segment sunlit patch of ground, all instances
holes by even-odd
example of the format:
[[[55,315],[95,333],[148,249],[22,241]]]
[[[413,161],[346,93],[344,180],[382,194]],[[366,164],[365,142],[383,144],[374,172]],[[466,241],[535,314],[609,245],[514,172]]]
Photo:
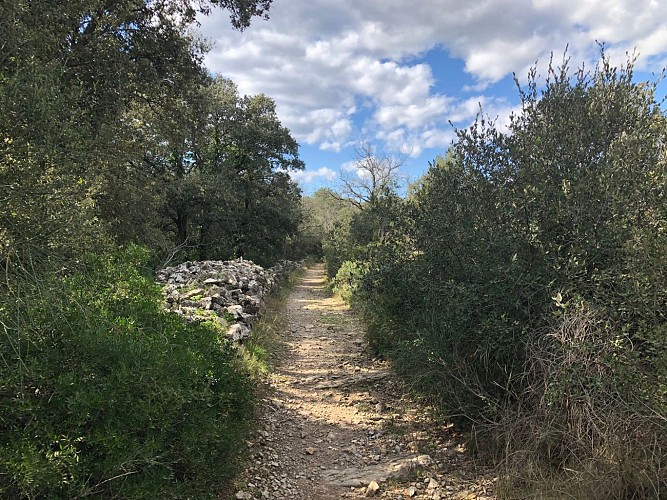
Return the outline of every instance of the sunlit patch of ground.
[[[369,477],[375,477],[381,487],[378,496],[391,499],[405,498],[411,487],[418,498],[492,498],[493,474],[477,468],[462,447],[462,438],[450,427],[432,418],[429,409],[412,401],[384,362],[373,358],[363,337],[363,328],[345,303],[339,297],[332,297],[323,277],[322,266],[311,269],[295,288],[286,305],[287,323],[283,347],[277,367],[270,377],[270,386],[261,417],[261,428],[256,439],[250,442],[251,462],[239,485],[238,497],[301,500],[328,500],[341,497],[365,498]],[[415,470],[398,478],[388,479],[387,471],[406,460],[413,460],[426,453],[430,456]]]

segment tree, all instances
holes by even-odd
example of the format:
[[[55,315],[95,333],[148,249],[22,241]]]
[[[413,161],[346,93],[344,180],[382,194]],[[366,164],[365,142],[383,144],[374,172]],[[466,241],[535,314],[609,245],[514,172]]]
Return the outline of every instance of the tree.
[[[341,179],[342,187],[339,196],[358,208],[363,209],[365,205],[371,204],[378,198],[389,192],[394,192],[399,186],[399,170],[407,159],[407,155],[398,153],[377,152],[371,144],[363,142],[354,148],[355,156],[348,172],[341,172]]]
[[[125,234],[134,226],[122,222],[126,202],[139,207],[140,196],[121,196],[129,178],[139,187],[152,185],[153,177],[142,160],[146,128],[155,127],[134,113],[140,107],[156,114],[180,98],[205,77],[201,62],[204,46],[186,32],[198,12],[207,13],[214,5],[230,9],[233,26],[243,30],[255,15],[266,16],[271,0],[223,0],[191,2],[180,0],[157,2],[126,0],[114,2],[103,0],[69,2],[65,4],[8,0],[3,3],[3,15],[0,21],[0,47],[4,48],[0,62],[0,103],[5,118],[0,126],[0,197],[7,209],[0,218],[0,234],[3,259],[11,253],[29,248],[41,255],[75,255],[111,236],[118,241],[130,240],[135,234]]]
[[[158,131],[146,161],[160,174],[166,193],[163,213],[167,228],[173,235],[174,246],[185,250],[192,259],[227,258],[242,256],[266,263],[283,255],[288,239],[296,233],[299,220],[299,190],[285,172],[304,167],[298,156],[298,144],[277,118],[274,101],[263,95],[241,97],[231,81],[219,77],[207,81],[179,102],[165,115],[156,116],[153,121]]]
[[[298,202],[298,187],[285,175],[286,171],[304,169],[304,163],[299,159],[298,144],[277,118],[275,101],[264,95],[240,97],[235,86],[227,80],[218,78],[214,83],[214,87],[225,98],[220,100],[220,109],[215,113],[211,131],[213,135],[213,154],[205,170],[215,175],[226,175],[235,192],[234,206],[228,207],[233,211],[236,223],[228,233],[232,240],[232,247],[237,255],[257,258],[266,250],[272,249],[280,254],[286,237],[296,233],[298,222],[296,217]]]
[[[335,226],[326,236],[323,241],[324,258],[329,276],[333,278],[345,262],[363,258],[371,243],[382,241],[391,224],[395,207],[399,202],[397,192],[400,186],[399,170],[408,155],[397,153],[378,152],[370,143],[362,142],[355,148],[354,161],[340,175],[341,187],[338,193],[333,193],[338,200],[346,203],[353,209],[345,219],[338,220]]]
[[[335,229],[336,225],[348,220],[357,209],[353,208],[345,201],[340,199],[338,195],[328,188],[321,188],[309,196],[303,196],[301,202],[302,218],[299,228],[299,237],[293,246],[295,253],[305,256],[313,256],[319,258],[323,258],[323,244],[327,237]]]

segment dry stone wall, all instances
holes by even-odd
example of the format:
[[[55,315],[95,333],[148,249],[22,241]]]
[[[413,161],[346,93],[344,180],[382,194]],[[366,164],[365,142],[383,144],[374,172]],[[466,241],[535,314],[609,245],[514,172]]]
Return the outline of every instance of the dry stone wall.
[[[241,343],[250,336],[252,326],[265,311],[265,297],[276,290],[280,284],[291,272],[300,267],[298,263],[290,261],[283,261],[273,267],[266,269],[247,260],[238,259],[231,261],[188,261],[177,266],[165,268],[157,272],[156,281],[163,285],[166,309],[181,315],[188,321],[213,321],[225,330],[228,339],[237,343]]]

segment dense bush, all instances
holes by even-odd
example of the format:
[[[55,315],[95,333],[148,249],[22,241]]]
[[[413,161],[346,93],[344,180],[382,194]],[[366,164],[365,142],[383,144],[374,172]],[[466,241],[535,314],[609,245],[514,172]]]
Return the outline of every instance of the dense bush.
[[[355,209],[333,191],[326,188],[321,188],[309,196],[303,196],[301,200],[302,216],[297,237],[293,239],[290,254],[292,259],[311,257],[317,259],[323,259],[325,241],[335,228],[340,228],[354,213]]]
[[[500,490],[507,497],[517,497],[517,492],[528,492],[563,498],[664,498],[666,491],[667,426],[664,371],[667,366],[667,352],[664,348],[667,328],[661,327],[659,349],[651,358],[662,367],[656,370],[647,367],[641,353],[630,346],[622,326],[609,321],[608,316],[577,299],[564,307],[555,329],[531,346],[524,375],[526,386],[513,405],[496,424],[485,429],[486,436],[501,446],[494,450],[503,465],[503,474]]]
[[[337,222],[335,226],[324,238],[322,243],[323,251],[323,258],[327,275],[331,278],[335,277],[344,262],[356,260],[360,258],[360,249],[354,240],[350,232],[350,228],[351,218],[350,219]]]
[[[334,292],[338,294],[345,300],[349,302],[353,299],[357,291],[357,289],[364,275],[364,271],[363,264],[358,261],[346,261],[342,263],[335,276],[331,281],[331,285]]]
[[[652,496],[665,480],[664,465],[667,455],[659,443],[667,442],[667,365],[665,358],[667,295],[667,204],[665,200],[667,120],[655,97],[655,83],[634,83],[631,61],[626,68],[613,68],[604,55],[593,73],[552,67],[541,91],[534,72],[521,92],[522,106],[505,132],[481,116],[471,128],[458,132],[458,139],[446,158],[435,162],[407,203],[393,207],[393,221],[364,253],[367,270],[357,294],[369,324],[369,339],[421,390],[432,397],[449,415],[460,415],[482,427],[502,420],[508,427],[495,432],[509,468],[535,466],[543,478],[546,463],[560,480],[587,477],[590,484],[606,478],[608,489],[600,493],[603,497]],[[562,334],[579,317],[584,332],[573,341]],[[590,447],[576,446],[573,440],[587,441]],[[631,434],[626,422],[638,427]],[[521,433],[524,423],[532,431]]]
[[[326,273],[330,278],[334,278],[345,262],[360,261],[366,260],[366,255],[371,248],[384,243],[387,235],[395,226],[398,213],[402,205],[402,201],[390,188],[373,195],[361,208],[353,205],[346,211],[339,212],[338,219],[330,230],[324,235],[322,244]]]
[[[83,496],[138,498],[201,498],[213,496],[234,470],[235,457],[244,435],[251,402],[250,386],[235,354],[217,330],[201,325],[187,325],[178,317],[161,311],[161,290],[138,270],[148,255],[142,248],[132,247],[116,254],[89,258],[77,272],[61,275],[9,274],[0,309],[0,360],[0,494],[6,498],[71,498]]]

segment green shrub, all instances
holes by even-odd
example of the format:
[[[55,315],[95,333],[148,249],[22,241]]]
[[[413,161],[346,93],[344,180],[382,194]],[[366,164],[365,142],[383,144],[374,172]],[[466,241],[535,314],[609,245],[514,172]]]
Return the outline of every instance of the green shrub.
[[[447,158],[437,160],[379,240],[365,251],[366,271],[355,294],[368,323],[370,341],[420,391],[432,398],[448,416],[461,416],[491,437],[518,489],[533,480],[534,490],[557,492],[547,497],[656,498],[665,492],[667,361],[665,357],[667,329],[667,206],[665,202],[667,117],[655,96],[656,83],[634,83],[631,60],[626,68],[613,68],[604,54],[595,71],[570,73],[566,60],[561,68],[550,67],[546,86],[539,90],[535,72],[521,91],[522,109],[511,118],[508,133],[481,115],[472,127],[461,131]],[[560,490],[545,483],[559,481]],[[509,497],[525,497],[524,493],[508,493]],[[590,485],[602,485],[594,494]]]
[[[345,261],[354,260],[358,257],[359,252],[356,244],[350,232],[351,218],[347,220],[337,222],[332,230],[325,236],[322,244],[323,248],[323,257],[326,273],[329,278],[334,278],[338,271]]]
[[[511,119],[510,133],[504,133],[482,117],[470,129],[461,131],[449,157],[434,163],[392,228],[368,255],[368,272],[359,288],[372,326],[371,339],[378,345],[409,359],[405,364],[452,381],[431,387],[454,413],[466,413],[473,420],[488,418],[487,410],[495,411],[525,364],[527,347],[552,327],[555,309],[552,297],[557,292],[580,297],[603,312],[610,321],[625,325],[627,338],[649,359],[653,371],[657,338],[644,336],[665,323],[664,308],[667,303],[666,240],[664,190],[667,174],[663,145],[667,139],[667,121],[654,96],[655,85],[632,83],[632,63],[619,70],[603,58],[594,72],[570,74],[567,66],[550,70],[549,82],[540,95],[534,77],[522,94],[522,110]]]
[[[349,301],[352,299],[364,274],[363,266],[360,262],[354,261],[344,261],[331,282],[333,291],[341,295],[344,300]]]
[[[0,324],[4,330],[0,342],[1,363],[0,368],[0,493],[7,498],[71,498],[82,496],[141,498],[212,498],[234,470],[234,458],[242,442],[251,405],[251,390],[235,353],[216,329],[207,325],[186,325],[179,317],[161,311],[161,289],[138,271],[148,252],[137,246],[118,253],[88,258],[83,269],[65,276],[54,274],[33,279],[28,275],[10,276],[0,307]]]

